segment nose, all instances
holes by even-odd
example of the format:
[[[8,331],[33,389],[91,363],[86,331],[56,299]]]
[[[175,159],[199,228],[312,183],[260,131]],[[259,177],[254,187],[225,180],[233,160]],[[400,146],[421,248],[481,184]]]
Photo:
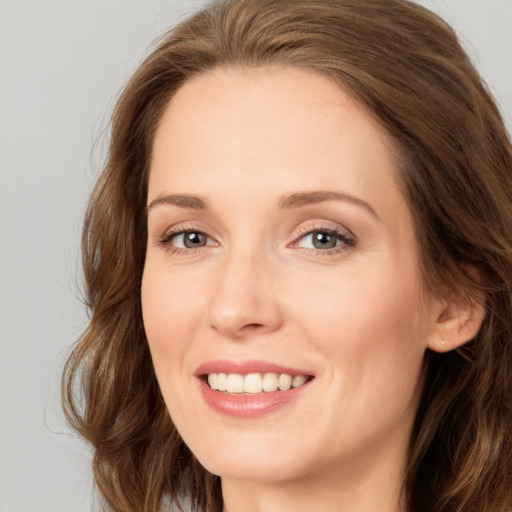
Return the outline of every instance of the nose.
[[[216,284],[213,291],[208,313],[210,328],[231,339],[245,339],[253,334],[260,335],[271,333],[279,329],[283,321],[282,313],[277,296],[276,284],[270,262],[266,263],[258,255],[245,251],[227,255],[217,269]]]

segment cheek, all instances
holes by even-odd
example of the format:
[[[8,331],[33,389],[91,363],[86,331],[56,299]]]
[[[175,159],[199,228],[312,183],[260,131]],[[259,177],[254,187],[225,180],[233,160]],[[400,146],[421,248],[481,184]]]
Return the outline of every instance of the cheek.
[[[385,403],[393,399],[398,407],[401,396],[401,406],[415,398],[416,390],[420,382],[423,360],[429,334],[429,325],[426,321],[425,309],[420,298],[420,281],[415,266],[410,263],[400,265],[392,264],[376,267],[371,271],[361,272],[359,268],[344,268],[338,277],[315,278],[315,283],[302,283],[302,293],[298,288],[289,292],[289,296],[294,298],[295,316],[298,320],[298,330],[303,333],[316,350],[329,362],[328,371],[346,395],[358,396],[360,400],[354,400],[355,404]]]
[[[317,332],[317,338],[323,339],[326,346],[335,349],[341,339],[348,343],[373,344],[378,348],[379,340],[404,344],[406,340],[415,338],[425,331],[426,324],[424,320],[425,314],[421,299],[420,279],[414,265],[406,262],[402,265],[391,261],[386,264],[366,266],[363,271],[359,265],[347,265],[328,273],[313,275],[290,280],[293,284],[289,287],[287,293],[297,317],[312,336]]]
[[[192,341],[192,336],[194,329],[201,317],[201,299],[204,295],[199,288],[199,280],[190,279],[186,276],[177,276],[170,274],[169,270],[147,266],[142,279],[141,292],[142,309],[144,325],[157,376],[161,380],[164,370],[170,366],[176,366],[183,358]]]
[[[176,427],[182,432],[190,433],[196,423],[189,418],[191,411],[189,399],[190,391],[189,387],[191,376],[185,370],[184,362],[193,344],[193,332],[199,318],[197,298],[201,296],[192,285],[195,281],[170,275],[168,268],[148,265],[144,272],[141,287],[141,297],[144,326],[155,372],[166,406]]]

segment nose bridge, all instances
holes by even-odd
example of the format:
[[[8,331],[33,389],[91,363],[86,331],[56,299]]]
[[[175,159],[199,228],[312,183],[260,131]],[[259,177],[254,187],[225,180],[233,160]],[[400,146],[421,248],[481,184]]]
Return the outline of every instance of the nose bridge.
[[[281,316],[274,289],[273,270],[272,259],[264,248],[253,240],[249,241],[240,240],[225,250],[217,267],[216,285],[211,300],[209,311],[209,317],[210,326],[215,330],[231,338],[240,338],[251,332],[256,331],[260,333],[271,332],[277,329],[281,323]]]

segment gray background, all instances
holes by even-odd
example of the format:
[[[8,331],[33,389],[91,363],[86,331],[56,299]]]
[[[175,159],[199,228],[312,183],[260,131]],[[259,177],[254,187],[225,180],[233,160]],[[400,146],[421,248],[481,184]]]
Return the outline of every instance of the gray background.
[[[1,238],[0,289],[0,512],[88,512],[95,509],[89,465],[90,451],[65,426],[59,408],[59,375],[66,353],[87,322],[78,296],[79,270],[79,230],[88,192],[101,165],[104,153],[104,132],[113,103],[120,89],[157,35],[201,4],[202,0],[0,0],[0,234]],[[512,60],[510,56],[512,17],[512,0],[423,0],[424,4],[443,15],[461,34],[468,50],[498,99],[510,130],[512,126]]]

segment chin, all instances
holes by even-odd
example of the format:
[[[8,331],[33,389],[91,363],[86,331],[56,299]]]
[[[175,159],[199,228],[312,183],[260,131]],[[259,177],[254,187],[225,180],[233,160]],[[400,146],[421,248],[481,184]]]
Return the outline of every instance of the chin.
[[[215,439],[209,438],[207,442],[198,446],[193,443],[189,447],[201,464],[210,472],[221,477],[240,480],[265,482],[272,481],[280,481],[292,479],[300,472],[300,466],[307,459],[302,450],[298,452],[296,447],[300,445],[298,439],[286,444],[281,437],[260,435],[250,436],[246,435],[240,436],[234,435],[229,439]]]

